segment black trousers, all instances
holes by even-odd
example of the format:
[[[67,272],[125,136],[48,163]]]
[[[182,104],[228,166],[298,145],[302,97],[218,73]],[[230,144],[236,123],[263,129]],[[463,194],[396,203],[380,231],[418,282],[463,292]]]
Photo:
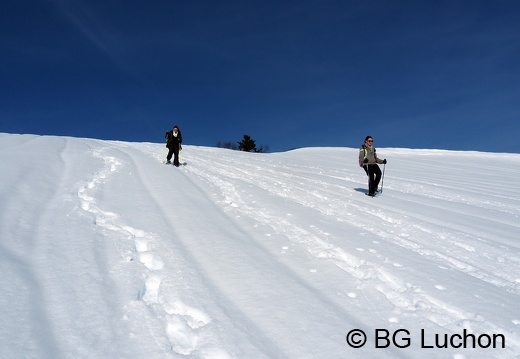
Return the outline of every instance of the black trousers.
[[[382,173],[378,165],[376,164],[372,164],[368,165],[365,165],[364,167],[367,174],[369,178],[369,193],[374,193],[377,189],[381,179]]]
[[[179,147],[177,146],[170,146],[169,149],[167,156],[167,161],[169,161],[173,158],[172,157],[174,158],[174,162],[172,163],[176,166],[179,166]]]

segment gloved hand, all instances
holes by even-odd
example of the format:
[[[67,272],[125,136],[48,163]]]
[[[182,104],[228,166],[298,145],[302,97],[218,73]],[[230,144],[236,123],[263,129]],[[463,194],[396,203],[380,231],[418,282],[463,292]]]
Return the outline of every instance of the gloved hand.
[[[383,161],[383,164],[386,164],[387,162],[387,160],[385,158]]]
[[[364,164],[368,163],[368,158],[365,158],[363,161],[363,163],[366,163]]]

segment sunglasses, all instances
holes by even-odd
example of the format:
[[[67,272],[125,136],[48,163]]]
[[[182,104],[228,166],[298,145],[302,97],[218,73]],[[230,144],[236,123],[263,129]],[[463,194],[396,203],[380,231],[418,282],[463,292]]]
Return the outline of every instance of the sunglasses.
[[[373,142],[373,140],[367,140],[367,142]]]

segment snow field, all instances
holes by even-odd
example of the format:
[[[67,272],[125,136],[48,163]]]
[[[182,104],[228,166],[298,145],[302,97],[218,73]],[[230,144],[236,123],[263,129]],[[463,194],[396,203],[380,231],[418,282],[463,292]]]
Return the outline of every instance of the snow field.
[[[520,354],[519,316],[520,274],[519,238],[520,190],[513,185],[520,172],[520,155],[377,148],[380,156],[387,159],[383,194],[375,199],[364,196],[366,177],[357,164],[357,148],[312,148],[272,154],[250,154],[214,148],[183,145],[184,167],[163,166],[163,145],[55,137],[0,134],[0,159],[7,170],[0,175],[0,249],[3,293],[0,303],[5,321],[0,327],[0,343],[7,358],[113,357],[158,358],[311,358],[378,357],[517,358]],[[431,336],[463,332],[505,335],[507,347],[494,349],[471,348],[423,349],[419,344],[422,329]],[[378,349],[372,332],[379,328],[410,331],[411,347]],[[369,333],[366,347],[352,350],[344,338],[355,327]]]

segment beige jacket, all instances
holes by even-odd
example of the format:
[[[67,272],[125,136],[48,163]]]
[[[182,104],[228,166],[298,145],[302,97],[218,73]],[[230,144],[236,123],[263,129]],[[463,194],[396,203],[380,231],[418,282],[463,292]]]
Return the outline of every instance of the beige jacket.
[[[360,149],[359,156],[359,164],[361,168],[364,164],[365,166],[364,159],[367,158],[368,160],[368,165],[378,164],[382,164],[383,160],[378,158],[377,156],[375,147],[371,146],[370,147],[365,144],[364,143]]]

